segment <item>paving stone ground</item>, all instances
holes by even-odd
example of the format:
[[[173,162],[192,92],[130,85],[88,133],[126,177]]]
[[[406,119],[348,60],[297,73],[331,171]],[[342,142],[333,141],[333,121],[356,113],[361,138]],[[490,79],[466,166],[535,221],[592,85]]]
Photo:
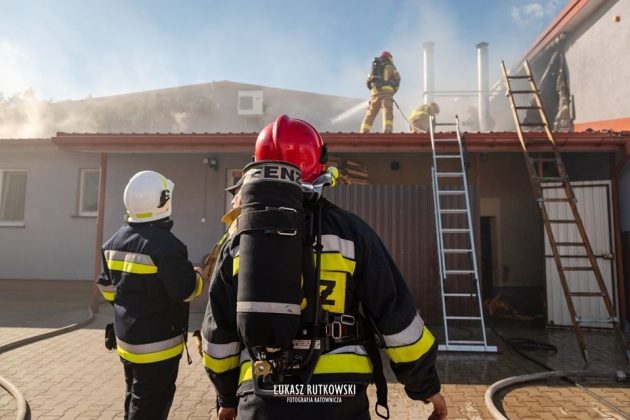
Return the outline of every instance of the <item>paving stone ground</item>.
[[[0,374],[19,388],[29,403],[33,419],[122,419],[124,380],[121,364],[115,352],[109,352],[103,348],[103,327],[111,318],[111,307],[102,305],[93,323],[84,328],[0,354]],[[508,389],[497,396],[497,405],[512,419],[586,419],[596,418],[617,419],[630,418],[630,383],[616,383],[613,379],[589,378],[578,381],[587,391],[560,380],[536,382]],[[490,339],[501,345],[500,354],[439,353],[438,367],[443,384],[443,392],[449,404],[449,419],[486,419],[491,418],[484,402],[484,393],[489,385],[506,377],[542,371],[540,367],[522,358],[505,346],[494,334],[490,333]],[[0,346],[13,340],[81,321],[86,315],[85,307],[89,301],[89,288],[83,287],[75,293],[58,293],[71,286],[48,290],[52,285],[25,288],[8,287],[0,281]],[[215,419],[214,403],[215,394],[195,352],[190,352],[194,363],[188,366],[182,358],[175,399],[169,416],[173,419]],[[580,370],[583,366],[573,333],[569,330],[520,328],[504,324],[497,329],[505,337],[525,337],[554,344],[559,351],[554,355],[538,352],[527,353],[555,369]],[[587,339],[591,356],[591,369],[610,371],[619,368],[630,371],[612,334],[604,332],[587,332]],[[407,398],[401,385],[395,382],[392,373],[388,371],[390,408],[393,419],[422,419],[428,416],[430,409],[422,403]],[[0,419],[15,419],[16,406],[13,398],[0,387]],[[191,327],[198,327],[202,315],[198,310],[191,314]],[[370,401],[375,401],[374,387],[369,388]],[[601,399],[617,408],[620,412],[606,405]]]

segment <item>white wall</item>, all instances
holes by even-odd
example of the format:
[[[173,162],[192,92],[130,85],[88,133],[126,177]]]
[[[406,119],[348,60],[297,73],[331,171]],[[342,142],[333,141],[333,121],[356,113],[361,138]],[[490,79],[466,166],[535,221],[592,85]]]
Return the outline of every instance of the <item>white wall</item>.
[[[101,154],[65,152],[50,146],[44,149],[3,151],[0,155],[0,169],[25,169],[27,173],[25,216],[25,227],[0,227],[0,279],[25,279],[92,280],[96,237],[96,218],[77,217],[77,205],[79,174],[80,168],[99,168]],[[187,245],[191,261],[198,264],[224,232],[220,219],[225,208],[226,169],[231,168],[242,168],[248,161],[246,154],[218,156],[219,171],[210,170],[202,160],[213,154],[115,154],[109,155],[105,203],[104,240],[113,234],[123,222],[124,208],[122,196],[125,185],[131,176],[138,171],[148,169],[159,171],[174,181],[173,209],[174,233]]]
[[[0,226],[0,279],[37,279],[46,278],[75,280],[89,278],[93,269],[93,251],[96,235],[96,218],[77,217],[77,206],[80,168],[97,168],[99,164],[99,155],[86,155],[68,152],[58,152],[53,147],[28,151],[21,150],[8,151],[4,150],[0,155],[0,168],[26,169],[27,175],[25,214],[25,225],[21,227],[12,227]]]
[[[630,117],[630,46],[630,0],[621,0],[608,2],[587,19],[575,32],[569,35],[566,54],[570,80],[570,88],[575,100],[575,123]],[[621,16],[620,22],[612,21],[615,16]]]

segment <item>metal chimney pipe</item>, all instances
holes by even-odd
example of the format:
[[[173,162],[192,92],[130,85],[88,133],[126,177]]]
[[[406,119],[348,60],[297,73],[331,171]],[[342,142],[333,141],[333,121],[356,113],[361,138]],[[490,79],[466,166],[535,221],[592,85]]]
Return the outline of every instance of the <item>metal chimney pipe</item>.
[[[425,105],[434,101],[434,93],[435,89],[434,80],[434,42],[429,41],[422,44],[423,46],[423,53],[424,87],[423,98]]]
[[[481,132],[489,131],[489,75],[488,70],[489,66],[488,49],[488,42],[481,42],[476,45],[477,51],[478,77],[478,110],[479,128]]]

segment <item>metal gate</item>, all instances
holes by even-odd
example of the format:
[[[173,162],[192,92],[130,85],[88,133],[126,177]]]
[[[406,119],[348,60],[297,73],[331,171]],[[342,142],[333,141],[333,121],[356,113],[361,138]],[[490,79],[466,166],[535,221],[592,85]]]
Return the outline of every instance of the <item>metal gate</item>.
[[[432,186],[404,185],[342,185],[325,191],[325,195],[335,204],[358,215],[372,227],[383,241],[387,249],[396,263],[408,286],[424,320],[431,325],[442,325],[442,319],[438,261],[436,250],[435,220],[433,208]],[[478,229],[479,212],[477,192],[473,187],[470,192],[474,228]],[[453,308],[454,311],[465,313],[475,308],[469,301],[458,303],[462,307]]]
[[[583,181],[571,183],[577,200],[577,206],[609,294],[618,314],[615,267],[613,259],[613,238],[611,188],[610,181]],[[545,252],[547,311],[547,320],[550,325],[572,326],[571,320],[548,239],[545,233]],[[576,311],[578,316],[589,319],[601,319],[609,317],[602,299],[574,298]],[[571,290],[583,292],[597,292],[598,288],[592,277],[592,272],[574,271],[567,277]],[[557,242],[573,242],[577,240],[577,233],[568,226],[553,227]],[[544,198],[553,198],[565,196],[560,183],[545,183]],[[550,219],[561,219],[569,217],[568,206],[548,205]],[[566,247],[562,261],[568,265],[577,260],[574,256],[584,255],[583,247]],[[601,327],[612,328],[610,324],[583,323],[584,327]]]

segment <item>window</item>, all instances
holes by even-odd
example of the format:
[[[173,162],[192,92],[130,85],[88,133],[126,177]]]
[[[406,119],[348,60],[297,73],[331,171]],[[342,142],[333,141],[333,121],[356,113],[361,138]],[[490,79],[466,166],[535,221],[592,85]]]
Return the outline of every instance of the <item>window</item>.
[[[23,225],[24,221],[27,175],[26,171],[20,170],[0,170],[0,225]]]
[[[79,216],[97,216],[98,210],[99,176],[101,172],[97,169],[81,169],[80,172],[79,201]]]

